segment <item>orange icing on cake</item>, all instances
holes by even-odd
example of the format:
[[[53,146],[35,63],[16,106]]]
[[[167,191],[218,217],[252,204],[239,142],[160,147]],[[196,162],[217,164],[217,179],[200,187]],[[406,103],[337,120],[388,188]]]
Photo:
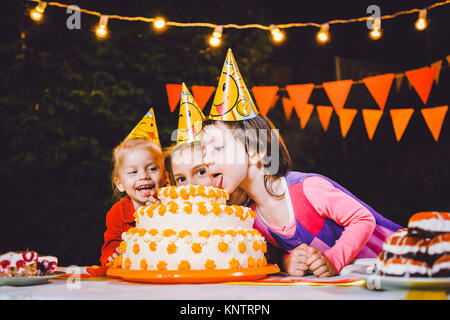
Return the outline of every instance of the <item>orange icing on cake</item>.
[[[434,211],[430,212],[420,212],[415,214],[411,217],[409,221],[415,221],[431,219],[439,219],[450,220],[450,213],[448,212],[441,212]]]
[[[146,260],[144,259],[142,259],[140,265],[141,270],[147,270],[148,265]]]
[[[136,227],[131,228],[122,235],[123,241],[119,246],[123,252],[121,266],[133,270],[161,271],[172,270],[207,270],[253,268],[263,266],[266,261],[264,255],[266,244],[261,234],[253,228],[253,218],[255,214],[253,210],[236,205],[227,205],[228,193],[223,190],[209,186],[169,186],[158,190],[158,196],[162,203],[140,207],[135,213]]]

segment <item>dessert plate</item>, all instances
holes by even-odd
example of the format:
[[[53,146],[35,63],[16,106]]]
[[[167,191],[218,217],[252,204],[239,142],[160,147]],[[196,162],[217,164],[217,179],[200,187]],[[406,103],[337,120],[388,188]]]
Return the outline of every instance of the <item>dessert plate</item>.
[[[59,271],[55,271],[53,274],[44,276],[18,276],[0,277],[0,286],[4,285],[13,286],[28,286],[42,284],[47,283],[49,279],[55,278],[65,274],[65,272]]]
[[[246,268],[235,270],[201,270],[179,271],[175,270],[161,271],[150,271],[132,270],[113,267],[107,270],[107,276],[117,277],[127,281],[137,282],[160,283],[209,283],[245,281],[262,279],[269,274],[276,273],[280,271],[279,267],[275,265],[266,265],[268,266],[257,268]]]
[[[366,280],[366,284],[367,288],[376,290],[385,289],[430,289],[441,290],[450,288],[450,277],[437,277],[433,278],[429,277],[417,277],[387,276],[376,274],[374,265],[363,264],[357,265],[357,264],[346,269],[345,276],[351,276],[358,277]]]

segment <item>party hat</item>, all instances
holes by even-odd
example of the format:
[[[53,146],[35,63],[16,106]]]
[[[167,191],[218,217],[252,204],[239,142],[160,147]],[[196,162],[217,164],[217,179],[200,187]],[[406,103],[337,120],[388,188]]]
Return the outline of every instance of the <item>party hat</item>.
[[[148,112],[144,116],[136,126],[126,138],[126,140],[133,138],[145,138],[150,140],[156,143],[161,146],[158,134],[155,118],[154,111],[151,107]]]
[[[177,136],[177,145],[182,143],[189,142],[200,141],[200,135],[202,127],[202,123],[205,118],[204,114],[199,107],[197,103],[189,91],[184,82],[183,81],[182,86],[180,104],[180,109],[178,125]]]
[[[257,108],[253,101],[240,73],[232,52],[229,48],[216,91],[209,117],[209,119],[225,121],[234,121],[247,120],[256,117],[259,113]]]

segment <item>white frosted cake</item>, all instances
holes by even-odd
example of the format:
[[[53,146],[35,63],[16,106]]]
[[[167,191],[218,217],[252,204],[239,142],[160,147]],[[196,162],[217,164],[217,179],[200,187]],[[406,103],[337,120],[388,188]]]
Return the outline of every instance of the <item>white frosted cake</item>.
[[[265,239],[253,226],[253,222],[257,214],[249,208],[235,205],[225,205],[229,194],[221,189],[209,186],[195,186],[189,185],[176,187],[172,186],[159,189],[158,194],[161,204],[156,204],[139,208],[135,213],[136,221],[136,227],[122,234],[122,242],[119,247],[123,254],[114,260],[114,265],[131,270],[161,271],[172,270],[184,271],[191,270],[209,270],[251,268],[263,267],[267,264],[264,254],[267,250]]]

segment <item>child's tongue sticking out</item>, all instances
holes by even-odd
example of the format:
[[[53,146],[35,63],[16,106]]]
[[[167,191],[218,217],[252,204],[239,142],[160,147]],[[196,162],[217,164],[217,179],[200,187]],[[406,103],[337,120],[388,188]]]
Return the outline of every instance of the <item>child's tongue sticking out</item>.
[[[222,174],[221,174],[214,177],[213,182],[213,186],[217,188],[222,188],[223,176]]]
[[[144,197],[154,196],[155,194],[156,193],[154,188],[150,186],[143,186],[138,188],[139,193]]]

